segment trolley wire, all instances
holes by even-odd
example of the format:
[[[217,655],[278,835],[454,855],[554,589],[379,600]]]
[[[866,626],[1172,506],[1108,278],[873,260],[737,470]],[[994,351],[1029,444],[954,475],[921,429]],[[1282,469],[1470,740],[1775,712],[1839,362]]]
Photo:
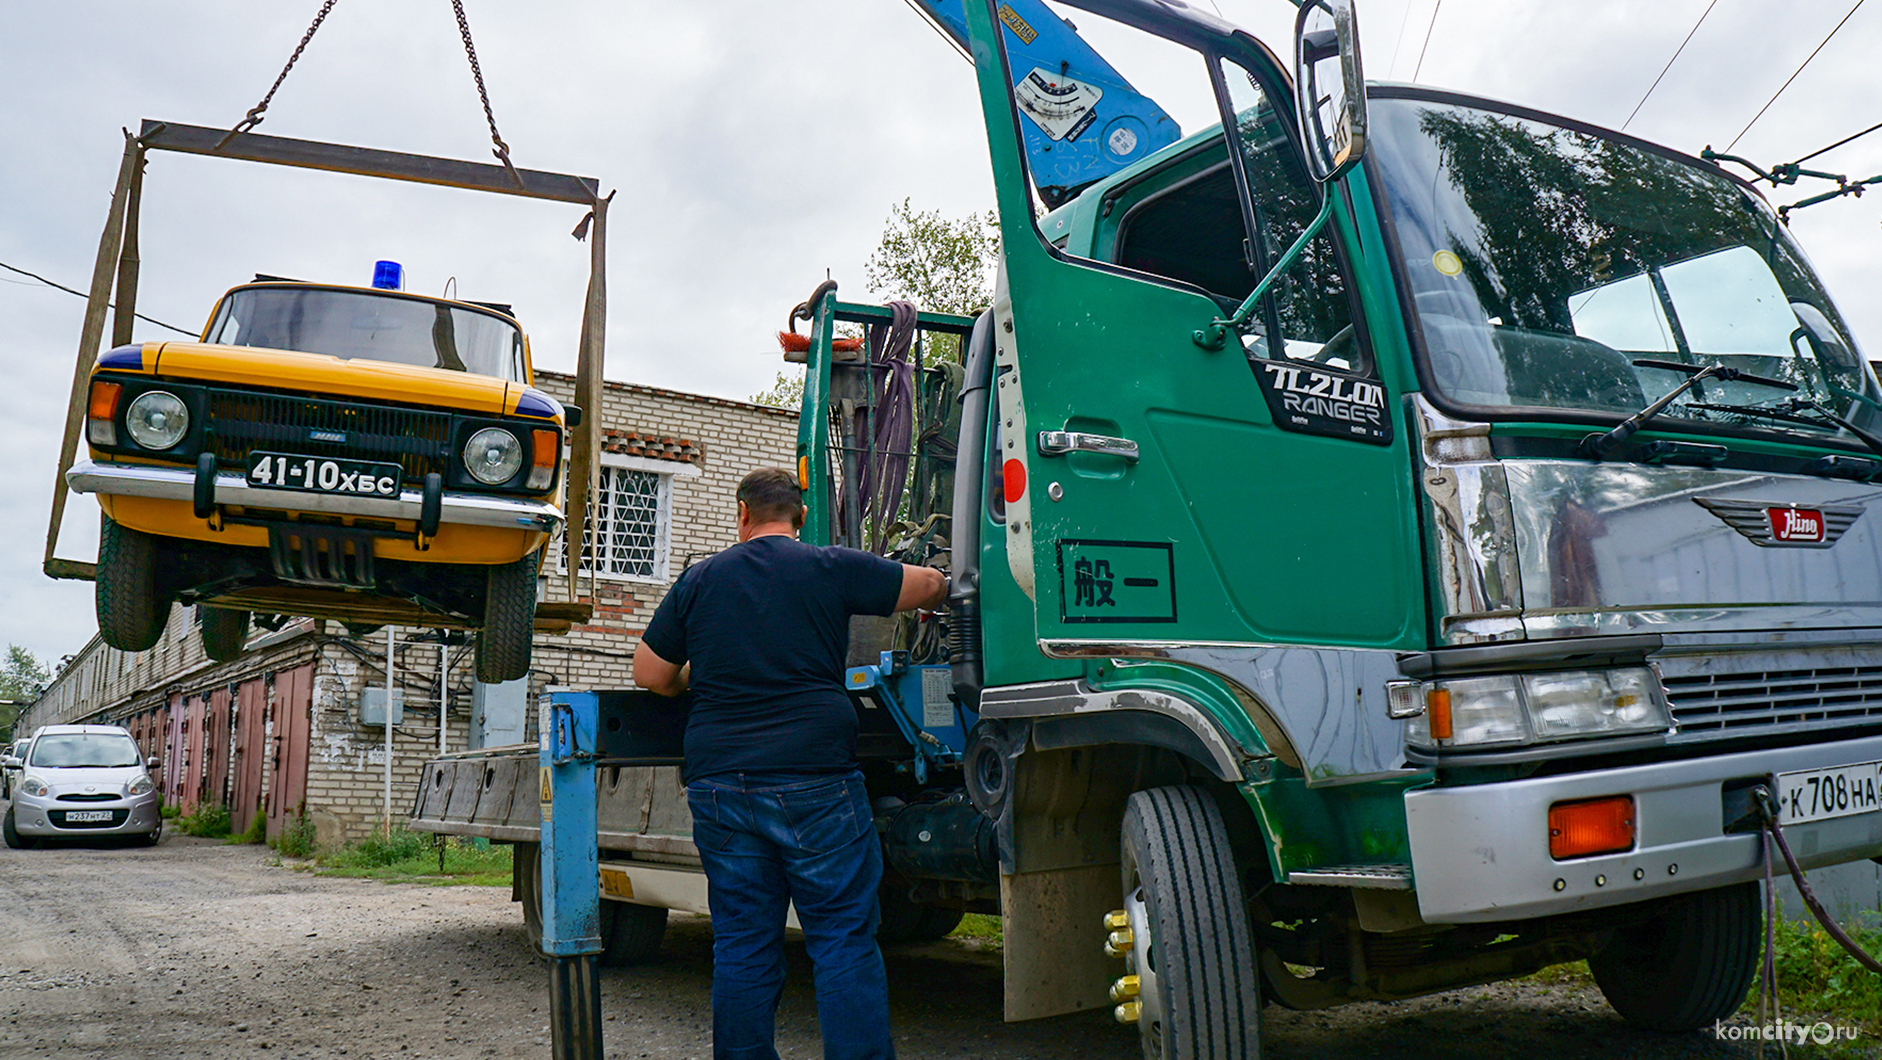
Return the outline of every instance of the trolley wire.
[[[1716,5],[1717,0],[1712,0],[1654,80],[1621,127],[1624,131],[1654,92],[1672,66]]]
[[[1417,82],[1437,18],[1442,5],[1442,0],[1438,0],[1434,5],[1432,14],[1427,26],[1427,30],[1422,44],[1412,80]]]
[[[1879,123],[1795,160],[1792,166],[1810,160],[1853,141],[1882,128],[1882,123]]]
[[[24,269],[0,261],[0,268],[28,277],[45,285],[81,298],[90,298],[87,294]],[[186,335],[193,339],[200,337],[198,333],[155,319],[144,314],[134,312],[134,316],[149,323]],[[109,308],[116,309],[115,304],[107,303]]]
[[[1767,111],[1847,22],[1863,4],[1866,0],[1856,0],[1854,5],[1808,56],[1729,144],[1725,150],[1727,154],[1731,152],[1738,142]]]

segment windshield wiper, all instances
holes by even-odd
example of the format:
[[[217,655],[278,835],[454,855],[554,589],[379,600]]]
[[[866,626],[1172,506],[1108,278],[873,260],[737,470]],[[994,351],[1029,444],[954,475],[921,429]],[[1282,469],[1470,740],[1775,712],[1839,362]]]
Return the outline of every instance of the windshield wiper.
[[[1854,436],[1873,452],[1882,455],[1882,437],[1858,426],[1854,422],[1811,399],[1793,398],[1773,406],[1746,406],[1706,403],[1690,403],[1687,407],[1817,426],[1840,426]]]
[[[1799,389],[1794,383],[1749,373],[1714,361],[1703,366],[1653,359],[1632,360],[1632,366],[1668,370],[1689,374],[1689,378],[1668,393],[1626,419],[1607,432],[1591,433],[1582,439],[1578,450],[1582,456],[1598,460],[1607,458],[1648,421],[1661,412],[1680,396],[1704,380],[1714,378],[1727,381],[1744,381],[1790,391]]]

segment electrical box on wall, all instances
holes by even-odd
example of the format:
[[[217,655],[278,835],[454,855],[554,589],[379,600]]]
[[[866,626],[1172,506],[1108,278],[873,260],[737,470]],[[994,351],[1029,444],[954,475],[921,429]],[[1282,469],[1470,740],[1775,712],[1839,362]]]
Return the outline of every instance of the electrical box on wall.
[[[388,724],[387,691],[384,687],[367,687],[361,690],[359,701],[359,721],[361,725],[382,727]],[[391,692],[390,724],[396,726],[403,723],[403,689],[396,689]]]

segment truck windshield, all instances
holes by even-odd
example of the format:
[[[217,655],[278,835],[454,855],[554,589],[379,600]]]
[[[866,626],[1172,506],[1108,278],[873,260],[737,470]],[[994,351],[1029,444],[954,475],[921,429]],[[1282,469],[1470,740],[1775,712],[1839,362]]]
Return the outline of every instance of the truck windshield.
[[[455,370],[518,381],[522,379],[522,336],[514,325],[499,315],[448,303],[397,294],[302,286],[262,286],[237,289],[225,297],[205,339],[212,343],[323,354],[348,359],[364,359]]]
[[[1374,171],[1381,180],[1422,342],[1428,381],[1451,403],[1497,411],[1515,408],[1630,414],[1679,385],[1690,373],[1635,365],[1643,359],[1701,365],[1714,362],[1797,384],[1799,397],[1824,404],[1868,428],[1876,422],[1877,387],[1833,306],[1784,228],[1742,185],[1703,166],[1602,134],[1388,88],[1373,96]],[[1831,434],[1838,428],[1770,420],[1755,409],[1793,396],[1748,382],[1707,380],[1661,414],[1700,423]]]

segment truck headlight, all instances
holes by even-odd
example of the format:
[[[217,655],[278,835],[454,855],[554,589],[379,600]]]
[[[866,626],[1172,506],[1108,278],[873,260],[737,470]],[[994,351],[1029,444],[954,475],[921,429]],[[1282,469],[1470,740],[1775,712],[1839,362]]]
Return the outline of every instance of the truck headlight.
[[[141,394],[130,403],[125,415],[125,425],[133,441],[143,448],[154,450],[166,450],[172,448],[182,440],[189,426],[189,413],[186,405],[179,397],[166,391],[154,390]]]
[[[515,435],[501,428],[487,427],[472,434],[463,451],[463,462],[468,472],[479,481],[488,485],[501,485],[514,477],[523,464],[523,447]]]
[[[45,797],[49,792],[49,786],[40,778],[28,776],[21,782],[20,789],[24,794],[36,797]]]
[[[1622,734],[1663,731],[1672,727],[1663,692],[1651,670],[1640,667],[1610,670],[1455,678],[1432,681],[1424,685],[1425,711],[1408,721],[1408,741],[1418,747],[1473,749]]]
[[[155,789],[155,784],[148,774],[142,774],[128,784],[126,789],[127,795],[135,797],[149,793]]]

